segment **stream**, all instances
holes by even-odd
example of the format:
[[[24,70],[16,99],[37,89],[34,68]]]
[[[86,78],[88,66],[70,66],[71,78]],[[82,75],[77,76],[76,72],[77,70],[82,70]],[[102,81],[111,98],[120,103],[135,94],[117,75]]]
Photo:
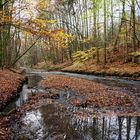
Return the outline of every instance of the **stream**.
[[[21,92],[18,98],[11,103],[5,108],[4,113],[6,113],[18,106],[20,106],[28,100],[32,96],[38,92],[42,92],[48,94],[51,90],[60,93],[60,98],[56,98],[55,100],[47,99],[41,107],[36,110],[32,110],[25,113],[20,120],[23,125],[19,125],[13,122],[12,126],[13,126],[14,133],[13,140],[140,140],[140,117],[119,117],[114,113],[110,115],[104,115],[101,113],[96,117],[95,111],[91,106],[83,108],[84,107],[76,107],[69,104],[68,101],[70,97],[76,96],[72,91],[63,89],[59,90],[54,89],[44,90],[39,84],[39,82],[50,74],[59,74],[68,76],[81,78],[85,79],[104,84],[108,86],[114,87],[121,91],[124,91],[129,94],[132,95],[140,96],[140,81],[127,80],[115,77],[109,76],[104,77],[102,76],[97,76],[78,74],[69,73],[61,72],[48,72],[36,70],[27,70],[26,75],[28,78],[28,82],[24,84]]]

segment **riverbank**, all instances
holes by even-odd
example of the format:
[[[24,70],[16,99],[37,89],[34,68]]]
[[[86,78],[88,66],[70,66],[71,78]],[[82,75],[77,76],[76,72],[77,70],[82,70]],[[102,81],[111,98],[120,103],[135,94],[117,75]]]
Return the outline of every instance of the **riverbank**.
[[[46,69],[48,71],[58,71],[74,73],[83,74],[95,75],[108,76],[117,76],[121,78],[131,79],[136,80],[140,80],[140,64],[128,63],[118,63],[120,62],[109,63],[106,65],[100,64],[86,63],[85,64],[81,63],[73,63],[71,62],[54,65],[53,64],[47,65],[46,64],[42,62],[34,67],[34,68],[39,69]]]
[[[9,71],[11,70],[7,70],[3,69],[5,70],[0,70],[0,110],[1,110],[17,96],[18,91],[22,88],[23,82],[24,82],[26,78],[22,75],[16,72],[13,71],[15,70]],[[7,127],[10,121],[8,120],[10,119],[9,116],[2,117],[1,115],[0,120],[0,139],[8,139],[9,136],[8,136],[10,132],[10,129]]]
[[[18,73],[10,71],[11,70],[0,70],[0,110],[5,107],[6,103],[7,104],[16,96],[18,91],[22,88],[23,82],[25,81],[25,77],[22,75]]]
[[[103,66],[105,65],[98,65],[94,64],[90,65],[79,64],[79,65],[74,64],[70,66],[68,66],[66,67],[61,69],[61,71],[66,72],[74,73],[85,74],[95,75],[110,76],[116,76],[120,77],[125,78],[136,80],[140,80],[140,65],[130,64],[124,64],[120,65],[114,64],[110,64]]]

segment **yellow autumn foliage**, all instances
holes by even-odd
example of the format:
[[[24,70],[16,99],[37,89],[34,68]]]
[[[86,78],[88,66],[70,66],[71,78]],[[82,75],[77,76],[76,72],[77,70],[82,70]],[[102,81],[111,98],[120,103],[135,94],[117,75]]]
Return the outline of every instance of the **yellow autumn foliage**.
[[[83,63],[84,63],[92,58],[95,53],[95,48],[90,48],[89,50],[83,51],[78,51],[72,54],[74,55],[72,55],[74,63],[80,63],[78,62]]]

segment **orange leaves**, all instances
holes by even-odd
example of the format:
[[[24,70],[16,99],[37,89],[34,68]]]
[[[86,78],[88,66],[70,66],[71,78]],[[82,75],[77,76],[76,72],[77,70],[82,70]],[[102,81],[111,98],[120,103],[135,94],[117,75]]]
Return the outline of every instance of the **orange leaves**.
[[[131,98],[129,95],[118,90],[101,84],[86,80],[78,78],[62,76],[60,75],[49,75],[46,80],[43,80],[42,83],[43,87],[48,88],[56,88],[60,89],[64,88],[68,88],[75,91],[78,95],[83,96],[85,99],[84,103],[85,103],[88,105],[93,105],[96,107],[102,108],[103,107],[122,107],[120,106],[128,107],[133,106],[133,104],[131,100],[132,96]],[[76,105],[78,104],[82,104],[80,100],[73,100],[72,98],[71,102]]]
[[[46,8],[48,4],[48,1],[46,0],[47,1],[43,0],[41,0],[37,3],[36,7],[38,10],[42,9],[41,10]]]
[[[0,108],[1,108],[9,101],[10,101],[13,96],[15,96],[16,93],[19,88],[20,87],[21,87],[22,82],[24,79],[24,77],[23,76],[16,73],[10,72],[12,71],[4,70],[0,70]]]
[[[10,16],[1,16],[0,20],[0,24],[8,24],[12,22],[12,21]]]
[[[39,104],[39,100],[43,99],[45,97],[44,93],[38,93],[30,98],[29,99],[27,102],[18,108],[17,107],[18,112],[19,110],[21,114],[25,112],[26,111],[33,109]]]
[[[11,127],[9,122],[13,119],[17,121],[22,116],[24,112],[34,108],[36,106],[34,105],[40,102],[38,101],[44,97],[44,94],[43,93],[39,93],[29,99],[29,101],[28,101],[22,106],[16,109],[14,113],[13,111],[13,115],[11,112],[10,116],[6,117],[1,117],[0,120],[0,140],[7,140],[11,139],[12,135],[12,132]]]
[[[7,117],[3,118],[0,118],[0,140],[8,140],[9,138],[10,132],[10,128],[8,127],[9,123],[9,119],[8,121]]]

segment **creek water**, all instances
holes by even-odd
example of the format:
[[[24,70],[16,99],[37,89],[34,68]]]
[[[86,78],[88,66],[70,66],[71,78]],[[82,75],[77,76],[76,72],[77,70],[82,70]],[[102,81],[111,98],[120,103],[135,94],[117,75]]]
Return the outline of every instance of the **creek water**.
[[[46,77],[50,74],[60,74],[68,76],[77,77],[105,84],[105,85],[117,88],[119,90],[124,91],[131,95],[131,94],[135,94],[136,96],[140,96],[140,81],[126,80],[115,77],[107,77],[87,75],[69,73],[59,72],[53,72],[37,71],[33,70],[31,71],[27,71],[28,82],[24,84],[24,85],[19,97],[5,108],[4,112],[8,112],[16,107],[21,105],[27,101],[30,96],[32,96],[38,92],[43,92],[47,94],[52,90],[60,94],[60,97],[53,100],[51,99],[46,99],[42,105],[38,109],[29,111],[24,114],[20,121],[21,121],[22,125],[19,125],[15,123],[11,124],[13,125],[14,135],[12,139],[30,140],[90,140],[140,140],[140,117],[119,117],[114,113],[109,114],[105,115],[96,110],[91,106],[83,108],[84,107],[77,107],[70,105],[68,101],[69,101],[70,97],[76,97],[73,91],[68,90],[64,89],[60,90],[53,89],[45,90],[39,85],[39,81]]]

